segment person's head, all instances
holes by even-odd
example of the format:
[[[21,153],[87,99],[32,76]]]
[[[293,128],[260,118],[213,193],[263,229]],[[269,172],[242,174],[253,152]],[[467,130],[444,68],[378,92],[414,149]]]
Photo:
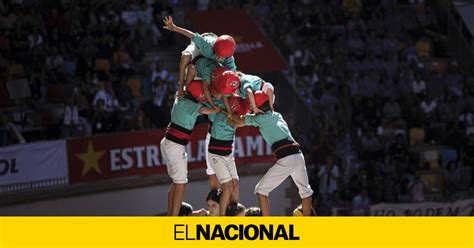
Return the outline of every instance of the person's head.
[[[258,108],[265,112],[269,111],[271,109],[270,106],[269,98],[268,97],[263,91],[260,90],[253,93],[254,95],[255,103]]]
[[[240,115],[244,115],[248,113],[250,108],[249,102],[245,100],[239,96],[236,95],[231,97],[228,100],[230,106],[233,113]]]
[[[226,95],[230,95],[236,91],[240,86],[240,79],[237,74],[237,73],[233,71],[227,70],[226,72],[225,70],[217,80],[218,84],[218,91],[223,94]]]
[[[189,203],[183,202],[182,201],[178,216],[188,216],[192,215],[193,211],[193,207]]]
[[[206,100],[204,93],[202,89],[202,81],[195,80],[191,82],[190,82],[188,86],[187,87],[186,92],[190,93],[193,98],[199,102],[205,102]]]
[[[240,203],[230,203],[226,211],[226,216],[245,216],[246,212],[245,210],[246,210],[244,205]]]
[[[215,54],[217,61],[221,62],[227,58],[233,56],[234,52],[235,52],[236,44],[235,40],[230,36],[228,35],[222,35],[217,38],[215,44],[214,42],[213,50]]]
[[[258,207],[250,207],[245,210],[245,216],[262,216],[262,212],[260,208]]]
[[[206,202],[208,206],[209,214],[211,216],[219,216],[220,205],[219,202],[220,202],[221,190],[219,189],[214,189],[209,192],[206,198]]]
[[[216,67],[213,71],[211,75],[211,80],[210,85],[217,85],[219,84],[219,80],[223,73],[229,70],[227,67]]]
[[[294,209],[292,214],[294,215],[292,216],[298,216],[296,217],[303,216],[304,216],[303,209],[303,208],[301,204],[299,205]],[[311,205],[311,216],[316,216],[316,212],[314,208]]]

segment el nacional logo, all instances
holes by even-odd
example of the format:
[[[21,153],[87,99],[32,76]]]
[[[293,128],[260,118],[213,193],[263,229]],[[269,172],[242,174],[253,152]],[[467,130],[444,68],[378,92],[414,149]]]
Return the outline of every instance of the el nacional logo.
[[[218,224],[214,225],[208,224],[203,225],[199,224],[194,225],[182,224],[174,224],[174,240],[300,240],[300,237],[295,235],[295,229],[293,224],[287,224],[289,225],[281,224],[237,224],[222,225]]]

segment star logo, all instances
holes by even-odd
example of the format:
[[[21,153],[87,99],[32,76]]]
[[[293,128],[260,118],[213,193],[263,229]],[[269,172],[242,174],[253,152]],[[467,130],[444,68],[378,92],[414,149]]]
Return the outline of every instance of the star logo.
[[[101,173],[99,165],[99,160],[103,155],[106,152],[100,151],[95,151],[91,141],[89,141],[88,148],[86,153],[79,154],[75,155],[84,162],[82,174],[82,176],[86,175],[89,171],[93,169],[94,170],[99,174]]]

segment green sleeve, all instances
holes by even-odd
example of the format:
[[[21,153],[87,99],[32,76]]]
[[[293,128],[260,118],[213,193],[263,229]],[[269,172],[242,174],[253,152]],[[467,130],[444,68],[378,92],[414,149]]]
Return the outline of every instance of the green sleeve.
[[[235,71],[237,70],[237,66],[236,66],[234,57],[232,55],[232,57],[225,59],[224,64],[225,68],[226,67],[230,69],[228,70]]]
[[[218,63],[210,59],[204,58],[202,58],[197,60],[195,65],[196,67],[197,72],[197,76],[201,77],[204,80],[211,84],[212,72],[213,72],[215,68],[219,66]]]
[[[201,52],[203,56],[208,58],[213,59],[214,54],[213,49],[213,43],[205,39],[204,38],[203,36],[198,33],[195,33],[195,36],[191,39]]]
[[[241,97],[247,98],[247,88],[252,88],[252,85],[250,81],[246,80],[242,80],[244,78],[241,78],[242,81],[241,82],[241,86],[238,93]]]
[[[203,105],[193,102],[189,100],[189,104],[188,104],[186,109],[187,109],[188,114],[192,116],[198,116],[202,114],[198,111],[202,108],[200,107],[204,107]]]
[[[246,115],[245,118],[245,125],[250,126],[254,126],[258,127],[259,125],[257,121],[256,120],[256,116],[250,115]]]
[[[218,114],[209,114],[211,115],[207,115],[209,121],[211,122],[215,122],[216,116]]]

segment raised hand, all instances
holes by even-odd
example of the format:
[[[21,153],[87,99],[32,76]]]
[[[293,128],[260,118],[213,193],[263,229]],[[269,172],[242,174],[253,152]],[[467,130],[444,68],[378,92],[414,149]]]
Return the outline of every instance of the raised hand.
[[[168,30],[173,31],[176,26],[173,22],[172,16],[167,16],[163,21],[165,25],[164,27],[163,25],[163,28]]]

